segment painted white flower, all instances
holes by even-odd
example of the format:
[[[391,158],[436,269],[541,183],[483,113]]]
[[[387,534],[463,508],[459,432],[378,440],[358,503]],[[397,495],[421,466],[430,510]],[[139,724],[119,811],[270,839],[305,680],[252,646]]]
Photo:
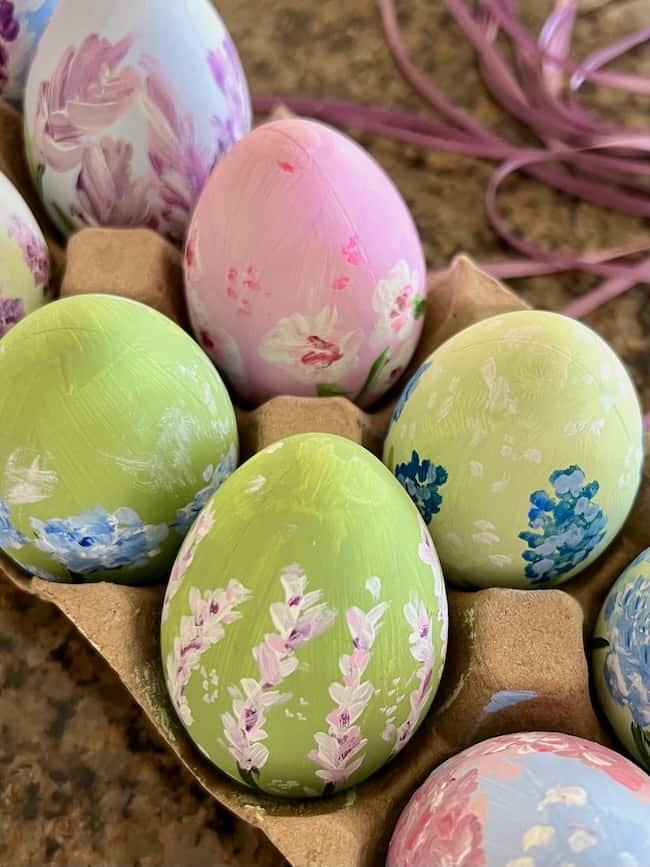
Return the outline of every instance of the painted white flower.
[[[537,806],[537,811],[542,811],[550,804],[555,804],[580,807],[587,805],[587,792],[583,787],[577,786],[565,786],[559,785],[546,791],[545,797]]]
[[[263,338],[258,351],[261,358],[271,364],[286,368],[287,373],[300,382],[311,383],[339,383],[359,365],[358,351],[364,339],[363,331],[357,330],[345,333],[337,329],[338,310],[332,306],[325,306],[318,314],[311,316],[296,314],[280,320]]]
[[[410,335],[414,328],[415,318],[415,301],[419,288],[419,275],[416,270],[412,270],[406,260],[400,260],[385,278],[380,280],[375,288],[372,301],[373,308],[379,317],[370,338],[371,345],[380,349],[393,344],[398,340],[404,342]]]
[[[597,845],[599,838],[597,833],[585,827],[575,827],[569,837],[568,842],[572,851],[578,853]]]
[[[381,580],[378,576],[374,576],[367,579],[365,586],[366,590],[370,593],[374,600],[377,601],[379,597],[381,590]]]
[[[522,845],[525,852],[532,848],[546,845],[553,840],[555,833],[554,827],[549,825],[533,825],[524,834],[522,840]]]
[[[266,478],[261,475],[256,475],[251,481],[246,489],[246,493],[251,494],[259,492],[264,486],[266,482]]]

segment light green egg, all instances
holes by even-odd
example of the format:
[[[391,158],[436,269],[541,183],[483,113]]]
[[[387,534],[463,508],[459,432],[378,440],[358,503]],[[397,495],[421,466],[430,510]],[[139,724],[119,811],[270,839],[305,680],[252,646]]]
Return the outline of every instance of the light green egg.
[[[599,700],[604,711],[617,736],[632,756],[650,771],[650,549],[646,549],[626,568],[610,591],[601,611],[595,630],[593,645],[593,674]]]
[[[622,527],[638,491],[642,464],[642,419],[638,398],[630,378],[617,355],[597,334],[578,322],[558,314],[524,310],[491,318],[458,333],[435,351],[411,379],[395,408],[384,448],[384,460],[416,503],[429,527],[447,579],[462,586],[532,588],[556,586],[575,576],[603,552]]]
[[[382,463],[358,445],[342,438],[323,434],[304,434],[283,439],[254,456],[231,476],[210,500],[182,546],[167,588],[161,624],[162,659],[169,695],[180,718],[198,748],[226,774],[255,788],[286,797],[319,796],[361,782],[402,749],[422,721],[436,692],[445,659],[448,620],[444,584],[437,555],[417,510]]]
[[[107,295],[87,295],[64,299],[37,310],[13,328],[0,344],[0,548],[32,574],[58,581],[109,581],[133,584],[166,580],[184,535],[211,494],[236,467],[238,444],[234,410],[220,377],[198,345],[172,321],[143,304]]]

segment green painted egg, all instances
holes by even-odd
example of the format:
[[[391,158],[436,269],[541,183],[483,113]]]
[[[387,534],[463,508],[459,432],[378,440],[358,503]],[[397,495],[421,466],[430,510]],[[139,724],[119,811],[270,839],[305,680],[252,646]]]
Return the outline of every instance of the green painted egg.
[[[575,576],[605,550],[625,521],[639,487],[642,461],[642,416],[633,384],[617,355],[599,336],[580,323],[558,314],[523,310],[482,321],[455,335],[430,355],[406,387],[395,408],[384,448],[384,461],[411,496],[428,525],[447,579],[462,586],[532,588],[555,586]]]
[[[378,769],[406,744],[426,715],[441,677],[447,642],[447,606],[440,564],[424,523],[396,480],[373,455],[346,439],[324,434],[301,434],[282,440],[260,452],[236,471],[210,500],[184,542],[166,591],[161,628],[162,657],[168,690],[177,713],[198,748],[227,775],[267,792],[290,797],[318,796],[357,784]]]
[[[109,581],[135,584],[166,580],[181,542],[207,499],[236,466],[238,447],[234,410],[220,377],[197,344],[172,321],[143,304],[107,295],[87,295],[61,300],[35,311],[13,328],[0,343],[0,548],[30,573],[56,581]]]
[[[600,703],[610,723],[621,741],[633,756],[650,772],[650,547],[636,558],[624,571],[612,588],[603,606],[595,629],[593,647],[593,675]]]

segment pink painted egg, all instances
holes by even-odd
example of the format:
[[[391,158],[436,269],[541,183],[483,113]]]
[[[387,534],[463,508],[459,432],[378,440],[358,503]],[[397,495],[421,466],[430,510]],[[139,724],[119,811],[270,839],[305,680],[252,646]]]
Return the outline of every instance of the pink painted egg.
[[[210,175],[192,219],[185,254],[186,295],[195,336],[239,394],[254,404],[278,395],[345,396],[364,407],[371,404],[393,385],[409,362],[421,332],[426,292],[424,259],[417,231],[404,200],[380,166],[350,138],[320,123],[293,117],[264,124],[238,143]]]

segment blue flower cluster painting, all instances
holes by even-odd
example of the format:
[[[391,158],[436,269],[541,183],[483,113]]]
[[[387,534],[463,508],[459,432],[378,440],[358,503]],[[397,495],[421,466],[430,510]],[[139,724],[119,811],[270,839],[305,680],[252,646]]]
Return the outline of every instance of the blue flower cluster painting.
[[[532,585],[541,585],[571,570],[586,559],[603,540],[606,534],[607,518],[594,499],[600,487],[596,480],[585,485],[585,474],[576,464],[564,469],[554,471],[549,478],[555,497],[540,489],[530,496],[531,507],[528,513],[528,525],[530,529],[519,534],[519,538],[527,543],[527,548],[521,555],[527,563],[525,573]]]
[[[134,510],[123,507],[110,514],[100,506],[79,515],[63,519],[56,518],[45,521],[32,518],[31,523],[36,535],[34,545],[73,574],[81,575],[128,566],[137,567],[146,565],[152,557],[156,556],[169,531],[166,524],[146,525]]]
[[[442,497],[438,489],[448,481],[448,472],[444,467],[435,464],[426,458],[421,460],[417,451],[413,450],[411,460],[407,463],[400,463],[395,468],[395,476],[405,489],[417,507],[426,523],[430,522],[433,515],[439,513],[442,502]]]

